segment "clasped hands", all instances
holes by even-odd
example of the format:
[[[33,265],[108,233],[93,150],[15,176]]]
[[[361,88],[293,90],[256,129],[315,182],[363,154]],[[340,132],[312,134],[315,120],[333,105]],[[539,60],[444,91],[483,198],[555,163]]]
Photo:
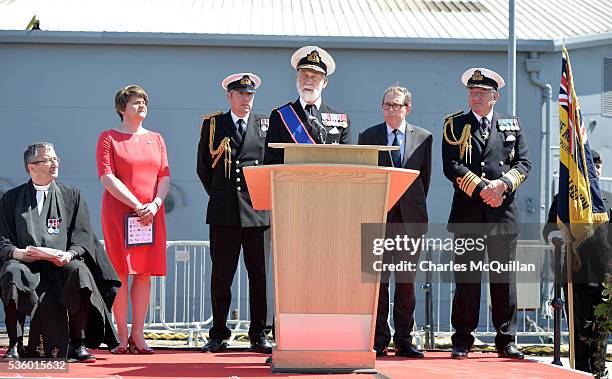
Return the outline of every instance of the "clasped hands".
[[[149,202],[151,203],[141,204],[135,209],[135,213],[139,216],[139,221],[144,225],[148,225],[152,222],[154,217],[159,209],[158,205],[154,202]]]
[[[502,203],[505,198],[504,194],[507,190],[507,185],[501,180],[497,179],[490,181],[486,178],[482,178],[486,185],[480,192],[480,196],[485,203],[494,208],[499,207]]]

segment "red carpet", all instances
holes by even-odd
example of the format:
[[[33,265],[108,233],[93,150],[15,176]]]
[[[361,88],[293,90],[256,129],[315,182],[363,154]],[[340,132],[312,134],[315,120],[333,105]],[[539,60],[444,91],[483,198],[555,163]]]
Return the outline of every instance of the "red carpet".
[[[48,372],[29,373],[10,372],[4,363],[0,377],[42,377],[71,378],[221,378],[277,378],[301,376],[310,378],[359,379],[374,378],[374,375],[302,375],[272,374],[270,368],[264,364],[266,356],[243,351],[239,351],[216,354],[203,354],[196,351],[174,350],[157,350],[155,355],[112,355],[105,351],[94,351],[98,359],[94,364],[69,364],[69,372],[56,373]],[[448,352],[427,352],[424,360],[415,360],[391,357],[378,358],[376,367],[380,374],[392,378],[498,378],[502,377],[513,378],[587,378],[588,376],[562,368],[527,360],[513,360],[497,358],[496,354],[486,353],[471,353],[468,360],[450,360]]]

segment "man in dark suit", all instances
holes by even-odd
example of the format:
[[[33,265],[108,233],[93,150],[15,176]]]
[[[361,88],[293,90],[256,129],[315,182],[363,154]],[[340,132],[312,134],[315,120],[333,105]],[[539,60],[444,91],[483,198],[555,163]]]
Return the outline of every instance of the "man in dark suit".
[[[368,128],[358,136],[358,144],[399,146],[399,150],[379,153],[378,165],[383,166],[420,170],[419,176],[387,214],[387,237],[394,237],[395,232],[406,233],[411,237],[418,238],[427,232],[428,217],[426,203],[431,175],[432,134],[424,129],[407,123],[406,116],[411,112],[411,94],[405,87],[393,86],[385,91],[382,101],[382,109],[385,122]],[[395,330],[393,338],[395,347],[395,355],[412,358],[423,358],[423,354],[412,343],[411,331],[414,324],[415,299],[414,276],[405,272],[395,272],[395,290],[393,314]],[[390,329],[387,321],[389,309],[389,271],[384,271],[381,275],[374,346],[377,356],[387,356],[387,347],[391,339]],[[383,257],[383,263],[396,263],[407,258],[405,253],[387,251]],[[420,250],[409,258],[417,263]]]
[[[295,101],[273,110],[270,116],[270,126],[266,139],[265,164],[284,164],[284,150],[269,147],[267,143],[303,143],[307,144],[334,143],[347,144],[351,142],[350,133],[350,121],[347,115],[333,109],[322,101],[322,93],[328,82],[328,78],[335,70],[335,63],[331,55],[321,48],[316,46],[306,46],[296,50],[291,59],[291,64],[297,71],[296,86],[300,97]]]
[[[471,111],[465,114],[461,112],[448,116],[445,120],[442,145],[443,169],[445,176],[454,184],[454,195],[447,229],[468,243],[470,239],[476,248],[463,254],[452,256],[455,262],[471,268],[471,262],[478,263],[484,260],[485,246],[489,261],[497,261],[502,264],[515,261],[517,240],[520,226],[520,212],[516,199],[516,191],[529,173],[531,166],[528,156],[527,144],[518,117],[499,115],[492,110],[499,97],[498,89],[504,86],[504,82],[500,75],[491,70],[483,68],[471,68],[463,74],[462,81],[468,90],[468,101]],[[471,333],[478,327],[482,272],[466,271],[455,271],[456,289],[453,300],[451,321],[455,331],[452,337],[452,358],[465,359],[474,341]],[[493,323],[497,333],[495,340],[498,356],[509,358],[524,358],[522,354],[513,343],[516,333],[516,273],[511,271],[494,272],[490,270],[489,275]]]
[[[243,168],[262,164],[268,119],[251,112],[256,88],[261,84],[260,78],[251,73],[232,74],[223,80],[222,85],[227,91],[227,99],[231,108],[228,112],[205,117],[198,149],[197,172],[209,198],[207,210],[207,222],[210,226],[211,257],[212,261],[211,293],[213,317],[213,325],[209,332],[209,342],[202,348],[202,352],[219,352],[226,349],[231,332],[226,323],[231,302],[231,286],[239,260],[240,251],[242,247],[249,280],[250,322],[249,335],[252,350],[262,353],[271,353],[271,346],[264,333],[267,312],[266,293],[264,231],[269,228],[269,211],[254,211],[243,173]]]

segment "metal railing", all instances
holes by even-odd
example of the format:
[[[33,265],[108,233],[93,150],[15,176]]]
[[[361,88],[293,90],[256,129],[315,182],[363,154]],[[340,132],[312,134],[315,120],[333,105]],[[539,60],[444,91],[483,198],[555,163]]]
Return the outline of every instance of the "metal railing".
[[[212,313],[209,289],[211,273],[210,246],[209,241],[167,241],[167,277],[152,277],[150,304],[145,327],[148,332],[179,332],[187,334],[189,346],[197,343],[212,324]],[[452,333],[451,318],[451,308],[454,285],[444,272],[434,272],[430,278],[417,276],[417,302],[415,314],[415,342],[421,346],[426,345],[426,335],[446,335]],[[532,287],[522,287],[519,283],[518,298],[519,312],[517,316],[519,329],[517,335],[519,341],[537,338],[541,342],[552,340],[553,332],[553,318],[544,319],[540,318],[542,307],[548,307],[547,301],[540,298],[540,283],[531,283]],[[228,325],[235,332],[246,332],[249,326],[248,287],[248,279],[242,256],[232,286],[232,297],[231,310]],[[486,338],[496,335],[491,320],[487,280],[485,274],[481,288],[480,323],[474,334],[478,337]],[[517,256],[523,251],[536,248],[541,249],[551,249],[531,241],[519,241]],[[395,288],[391,284],[389,293],[391,307]],[[432,310],[429,322],[425,317],[427,305]],[[562,322],[562,335],[568,334],[567,323]],[[431,303],[425,301],[426,291],[430,291]],[[540,261],[537,268],[540,269],[545,262]],[[273,286],[272,280],[268,280],[268,287]],[[435,261],[431,256],[422,258]],[[547,254],[536,254],[541,258]],[[0,314],[0,320],[5,319]]]
[[[447,272],[430,272],[417,275],[417,282],[415,287],[422,289],[416,293],[415,328],[413,336],[417,345],[433,349],[435,336],[450,336],[453,332],[451,321],[452,302],[455,286],[452,280],[452,274]],[[549,305],[553,297],[552,288],[554,277],[550,276],[548,281],[544,282],[521,278],[520,273],[517,277],[517,343],[552,343],[553,335],[553,328],[552,309]],[[537,273],[553,269],[552,258],[553,250],[551,246],[545,246],[537,241],[519,240],[517,248],[517,260],[522,262],[535,264]],[[479,323],[477,328],[474,332],[475,337],[480,338],[485,342],[491,341],[496,334],[491,317],[491,300],[489,293],[488,277],[485,273],[482,278]],[[421,257],[436,264],[447,263],[442,261],[443,254],[429,253]],[[569,335],[567,322],[563,318],[561,336]],[[390,303],[394,296],[391,290],[394,286],[390,287]],[[428,291],[431,300],[426,299]],[[389,316],[389,321],[392,327],[392,322]]]
[[[169,241],[167,245],[168,273],[167,277],[154,277],[147,326],[147,330],[163,330],[187,333],[193,338],[208,329],[212,321],[209,290],[211,266],[208,241]],[[417,303],[415,319],[417,343],[421,342],[428,330],[432,330],[436,334],[452,334],[451,317],[451,307],[454,288],[451,278],[442,276],[449,273],[434,272],[430,278],[417,278],[417,288],[428,281],[433,303],[431,326],[423,328],[427,323],[425,312],[427,305],[424,291],[417,291]],[[550,315],[550,311],[542,312],[549,306],[548,301],[553,298],[551,292],[547,298],[543,298],[541,283],[535,282],[525,283],[518,278],[517,300],[519,312],[517,316],[518,324],[517,337],[521,343],[537,338],[541,343],[553,338],[553,318],[541,318],[542,313]],[[228,321],[235,331],[244,333],[248,328],[248,277],[241,258],[232,289],[232,315]],[[476,337],[491,337],[495,335],[495,330],[492,324],[490,311],[491,303],[486,275],[484,275],[481,291],[481,305],[479,326],[475,333]],[[547,263],[545,257],[553,252],[549,246],[543,246],[535,241],[519,241],[517,256],[522,261],[529,259],[528,255],[535,257],[537,270],[542,270]],[[428,257],[424,258],[439,263],[443,254],[436,254],[438,260]],[[390,286],[390,304],[392,304],[394,286]],[[563,323],[562,334],[567,334],[567,323]],[[268,287],[273,285],[268,279]]]
[[[203,339],[203,332],[207,331],[212,322],[212,313],[209,289],[211,273],[210,241],[167,241],[167,275],[163,277],[152,277],[151,295],[148,316],[145,325],[146,331],[157,331],[162,330],[174,332],[180,332],[188,334],[188,344],[197,343],[199,339]],[[247,332],[249,324],[248,290],[243,291],[244,287],[248,286],[248,281],[242,257],[237,269],[232,287],[232,300],[230,316],[228,326],[235,332]]]

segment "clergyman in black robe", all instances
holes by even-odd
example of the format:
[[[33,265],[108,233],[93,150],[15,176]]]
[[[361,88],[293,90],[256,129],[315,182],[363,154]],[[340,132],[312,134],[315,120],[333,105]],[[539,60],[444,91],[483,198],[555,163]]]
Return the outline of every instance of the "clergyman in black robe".
[[[121,283],[106,254],[92,230],[86,203],[80,191],[56,182],[60,165],[52,144],[43,142],[28,146],[24,154],[24,165],[32,180],[6,192],[0,200],[0,290],[6,316],[6,325],[10,343],[4,358],[15,359],[25,356],[67,358],[71,361],[92,362],[96,359],[85,348],[97,348],[103,342],[112,349],[119,344],[110,314],[115,295]],[[23,331],[26,314],[31,316],[29,340],[27,352],[23,345]],[[30,247],[40,247],[56,249],[56,255],[42,258]]]

